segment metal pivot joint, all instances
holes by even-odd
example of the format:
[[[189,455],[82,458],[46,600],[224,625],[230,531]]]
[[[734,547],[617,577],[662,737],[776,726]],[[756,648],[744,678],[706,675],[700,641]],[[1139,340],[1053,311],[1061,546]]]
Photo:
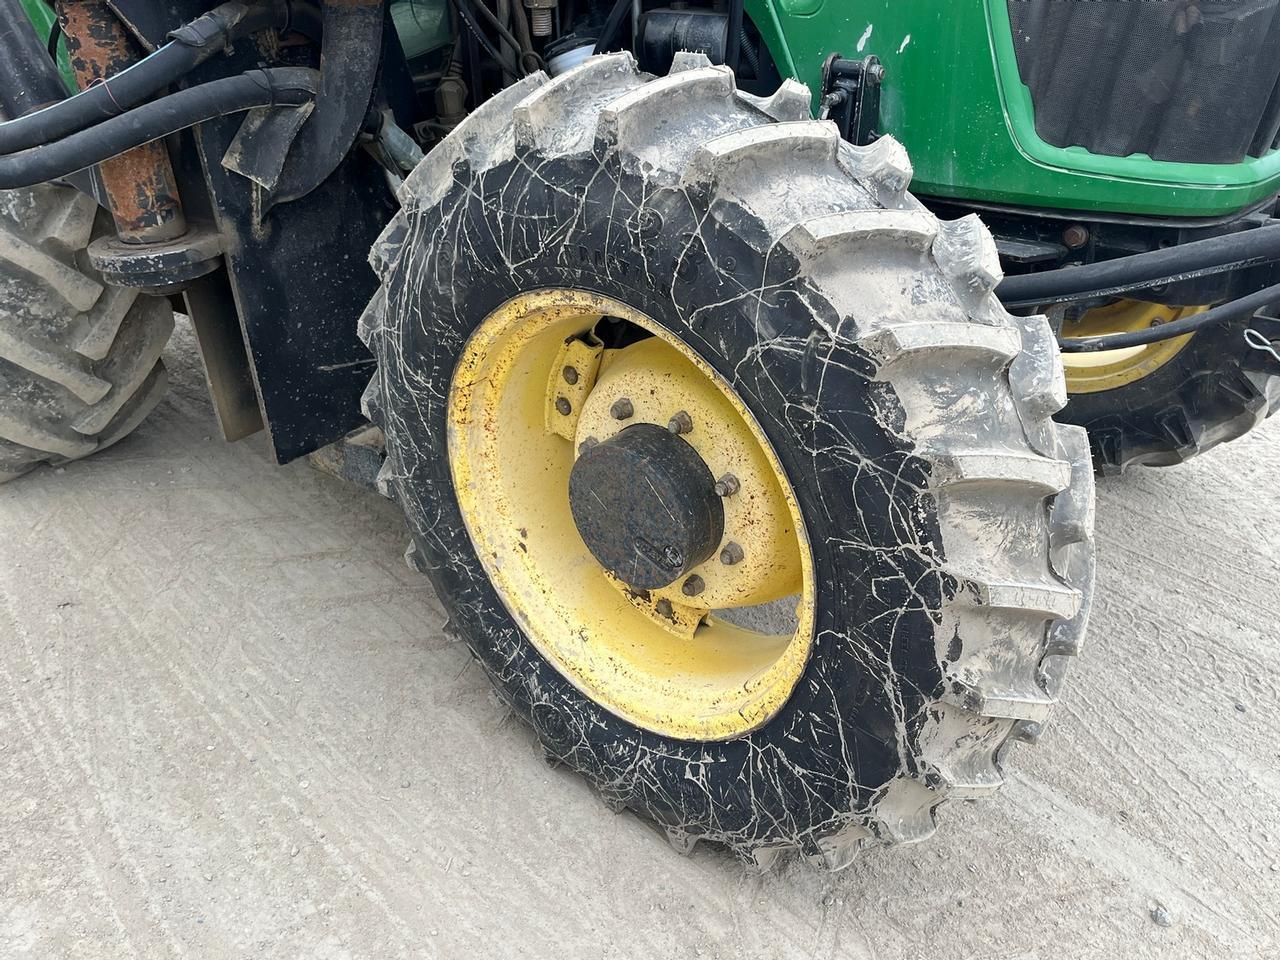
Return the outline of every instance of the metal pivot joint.
[[[843,138],[856,145],[870,144],[880,137],[878,130],[880,93],[885,71],[877,57],[871,56],[858,60],[845,58],[834,52],[824,62],[821,81],[820,118],[835,121]]]
[[[98,166],[106,200],[115,223],[117,237],[102,237],[89,248],[90,259],[110,283],[159,291],[178,290],[184,282],[215,270],[222,254],[218,235],[209,228],[189,228],[167,147],[162,139],[154,139],[103,161]],[[140,61],[139,55],[124,26],[106,0],[58,0],[57,13],[77,83],[82,91],[104,83]]]

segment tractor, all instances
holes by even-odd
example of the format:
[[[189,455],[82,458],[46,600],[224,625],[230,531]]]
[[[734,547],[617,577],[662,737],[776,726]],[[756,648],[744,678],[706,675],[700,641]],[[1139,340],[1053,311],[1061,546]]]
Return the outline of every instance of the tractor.
[[[18,495],[48,469],[110,447],[139,425],[166,389],[162,354],[178,313],[194,330],[219,428],[229,442],[265,430],[279,463],[306,456],[395,500],[411,534],[405,561],[429,578],[462,639],[510,709],[532,729],[548,761],[580,772],[608,806],[650,819],[682,853],[709,841],[762,868],[794,855],[839,870],[866,846],[927,838],[943,801],[992,794],[1015,745],[1039,738],[1086,632],[1094,581],[1093,477],[1179,462],[1248,431],[1279,405],[1280,261],[1280,4],[1272,0],[954,0],[229,0],[0,0],[0,475]]]

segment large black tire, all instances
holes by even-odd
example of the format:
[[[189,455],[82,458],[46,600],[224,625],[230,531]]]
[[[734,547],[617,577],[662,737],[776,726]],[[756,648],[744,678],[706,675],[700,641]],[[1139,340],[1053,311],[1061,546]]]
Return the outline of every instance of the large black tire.
[[[1247,320],[1214,326],[1197,333],[1173,358],[1143,378],[1111,390],[1070,394],[1065,408],[1055,418],[1061,422],[1082,426],[1088,431],[1096,469],[1099,474],[1114,475],[1134,465],[1165,466],[1179,464],[1219,444],[1241,437],[1280,407],[1280,362],[1268,353],[1251,348],[1244,339]]]
[[[360,324],[380,366],[366,395],[366,412],[387,434],[384,486],[403,506],[415,541],[409,553],[435,584],[456,630],[552,758],[579,770],[607,799],[658,821],[682,850],[699,837],[722,843],[762,865],[793,849],[838,869],[865,843],[918,840],[934,830],[934,810],[945,798],[986,795],[1001,784],[999,758],[1012,739],[1034,737],[1055,699],[1064,667],[1083,637],[1092,577],[1092,477],[1084,432],[1052,423],[1066,396],[1054,343],[1044,318],[1012,318],[990,294],[999,272],[994,243],[975,217],[943,225],[904,191],[911,174],[903,149],[889,138],[863,149],[841,141],[833,125],[808,120],[809,91],[791,82],[767,102],[736,91],[731,71],[683,54],[665,79],[641,75],[628,54],[594,58],[556,80],[531,75],[486,103],[421,163],[402,189],[403,211],[376,246],[372,261],[385,282]],[[470,334],[490,312],[518,293],[548,287],[584,289],[636,305],[702,356],[736,389],[775,449],[801,504],[816,565],[817,622],[806,672],[779,713],[752,734],[728,741],[694,742],[664,737],[629,724],[582,693],[535,651],[490,583],[459,512],[449,464],[445,403],[455,364]]]
[[[89,265],[86,250],[91,238],[112,227],[93,199],[71,188],[46,185],[0,193],[0,483],[14,478],[41,464],[79,459],[109,446],[133,430],[162,397],[167,376],[159,357],[173,329],[173,313],[166,300],[107,285]]]

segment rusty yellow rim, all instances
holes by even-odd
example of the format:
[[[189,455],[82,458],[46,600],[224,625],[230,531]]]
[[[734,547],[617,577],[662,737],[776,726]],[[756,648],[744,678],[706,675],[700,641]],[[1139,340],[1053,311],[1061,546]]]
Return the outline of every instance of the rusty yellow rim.
[[[1137,381],[1149,375],[1174,358],[1186,345],[1193,335],[1188,335],[1143,346],[1090,353],[1062,353],[1068,394],[1080,394],[1111,390]],[[1078,322],[1064,324],[1063,335],[1069,339],[1138,331],[1203,312],[1207,306],[1175,307],[1122,299],[1116,303],[1088,311]]]
[[[506,607],[537,650],[583,693],[613,713],[644,729],[681,739],[720,740],[741,736],[761,726],[784,705],[802,674],[812,646],[815,595],[811,555],[798,504],[777,457],[760,428],[731,387],[684,343],[643,313],[614,300],[577,290],[542,290],[515,297],[487,317],[467,343],[456,369],[448,401],[448,450],[460,509],[478,555]],[[638,422],[667,425],[677,413],[693,425],[683,436],[715,476],[735,481],[721,487],[725,534],[711,557],[677,581],[653,590],[633,590],[599,564],[579,534],[569,504],[569,476],[579,452]],[[795,610],[794,618],[782,629],[751,629],[733,612],[772,601]],[[610,349],[593,334],[603,316],[623,320],[653,336]],[[623,421],[617,417],[619,399],[626,399],[630,413]]]

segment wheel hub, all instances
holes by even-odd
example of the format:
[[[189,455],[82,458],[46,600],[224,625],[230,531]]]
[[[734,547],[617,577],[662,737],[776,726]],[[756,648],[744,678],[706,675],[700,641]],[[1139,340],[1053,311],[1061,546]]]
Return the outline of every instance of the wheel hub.
[[[449,398],[449,458],[459,510],[495,591],[531,645],[589,698],[648,731],[692,741],[742,737],[778,712],[803,672],[813,644],[817,589],[798,504],[767,438],[736,391],[676,335],[626,304],[580,290],[542,290],[520,295],[495,310],[478,327],[457,363]],[[795,624],[738,625],[722,614],[785,597],[796,597]],[[599,337],[597,330],[605,317],[631,325],[628,337]]]
[[[651,589],[667,586],[709,558],[719,545],[724,533],[724,512],[711,471],[692,446],[670,431],[648,422],[629,426],[608,440],[588,447],[576,461],[570,475],[569,500],[576,527],[593,556],[606,569],[632,588]]]

